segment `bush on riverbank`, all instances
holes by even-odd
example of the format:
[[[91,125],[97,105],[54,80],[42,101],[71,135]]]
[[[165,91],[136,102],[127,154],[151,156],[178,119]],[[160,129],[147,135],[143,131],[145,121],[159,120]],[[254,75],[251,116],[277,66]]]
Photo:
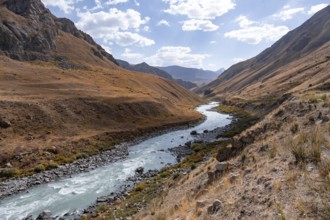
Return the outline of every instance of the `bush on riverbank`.
[[[15,168],[1,168],[0,171],[0,178],[9,178],[14,177],[18,175],[19,175],[19,171]]]

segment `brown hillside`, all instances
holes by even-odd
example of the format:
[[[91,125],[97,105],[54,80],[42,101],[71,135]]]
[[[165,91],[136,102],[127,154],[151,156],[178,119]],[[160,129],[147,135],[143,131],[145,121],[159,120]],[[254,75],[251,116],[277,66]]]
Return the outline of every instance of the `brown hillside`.
[[[234,97],[238,100],[250,99],[263,101],[267,100],[272,103],[284,94],[288,92],[305,90],[329,82],[330,79],[328,70],[330,58],[330,5],[328,7],[320,11],[298,28],[288,33],[272,46],[261,53],[257,56],[246,61],[236,64],[220,75],[218,79],[212,82],[198,91],[210,97],[214,96],[223,98],[229,96]]]
[[[0,136],[0,167],[4,167],[9,161],[14,168],[26,170],[32,170],[36,165],[52,160],[60,164],[74,160],[79,153],[93,154],[105,149],[109,149],[113,144],[123,140],[131,140],[132,137],[172,125],[199,120],[201,116],[192,108],[201,102],[200,97],[165,79],[147,74],[137,74],[118,67],[111,55],[107,53],[86,34],[76,29],[73,23],[66,19],[59,19],[52,15],[43,5],[40,0],[32,0],[22,1],[10,0],[6,1],[2,0],[0,4],[0,55]],[[10,122],[10,127],[3,126],[3,122]],[[49,153],[49,148],[58,150]]]

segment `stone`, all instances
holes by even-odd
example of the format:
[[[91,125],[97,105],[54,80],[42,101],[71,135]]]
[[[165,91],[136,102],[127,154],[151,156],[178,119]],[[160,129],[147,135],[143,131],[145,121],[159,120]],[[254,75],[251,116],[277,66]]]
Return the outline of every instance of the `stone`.
[[[38,216],[36,220],[52,220],[53,218],[52,219],[52,215],[51,211],[47,210],[44,211]]]
[[[230,182],[233,183],[237,180],[240,175],[238,174],[234,174],[233,172],[230,176]]]
[[[189,133],[194,136],[198,135],[197,131],[194,130]]]
[[[1,119],[0,122],[0,128],[4,128],[5,129],[11,127],[11,122],[7,119]]]
[[[215,214],[220,210],[221,206],[221,201],[217,200],[215,200],[213,204],[210,206],[209,206],[207,210],[209,215],[213,215]]]
[[[326,122],[330,121],[330,118],[327,116],[323,116],[322,119],[323,124],[325,122]]]
[[[254,138],[250,135],[242,137],[242,139],[241,139],[243,143],[248,144],[250,144],[254,142]]]
[[[231,148],[225,147],[223,148],[222,148],[219,150],[217,155],[216,158],[219,162],[222,162],[228,160],[232,155],[233,149]]]
[[[135,171],[137,174],[142,175],[144,171],[144,168],[142,167],[138,167]]]
[[[6,167],[7,168],[13,168],[12,164],[9,162],[5,165]]]
[[[204,200],[200,200],[196,202],[196,208],[202,208],[206,206],[206,202]]]
[[[185,146],[190,148],[192,143],[193,142],[189,141],[185,143]]]
[[[221,172],[225,171],[229,169],[230,165],[228,162],[222,162],[218,164],[217,164],[215,168],[217,172],[218,171]]]

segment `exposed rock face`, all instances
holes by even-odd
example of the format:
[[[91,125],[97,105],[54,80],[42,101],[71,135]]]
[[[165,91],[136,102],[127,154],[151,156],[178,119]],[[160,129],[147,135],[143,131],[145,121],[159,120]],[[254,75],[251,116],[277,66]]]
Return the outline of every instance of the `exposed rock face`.
[[[56,45],[55,38],[58,33],[52,14],[49,12],[39,0],[29,0],[25,1],[13,0],[9,0],[4,3],[10,11],[17,15],[9,18],[3,18],[1,15],[0,32],[0,50],[4,51],[6,55],[10,56],[12,58],[20,60],[47,59],[49,53],[56,50]],[[25,18],[23,23],[21,16]]]
[[[60,33],[62,31],[84,40],[97,48],[93,50],[94,55],[102,59],[105,58],[115,63],[116,63],[115,59],[100,46],[96,44],[94,40],[87,34],[77,29],[73,22],[68,19],[62,18],[56,18],[43,4],[40,0],[27,0],[23,1],[19,0],[8,0],[6,1],[2,1],[0,17],[0,50],[6,55],[14,59],[21,60],[33,60],[37,59],[42,60],[53,60],[56,56],[56,51],[57,47],[56,42],[56,38]]]

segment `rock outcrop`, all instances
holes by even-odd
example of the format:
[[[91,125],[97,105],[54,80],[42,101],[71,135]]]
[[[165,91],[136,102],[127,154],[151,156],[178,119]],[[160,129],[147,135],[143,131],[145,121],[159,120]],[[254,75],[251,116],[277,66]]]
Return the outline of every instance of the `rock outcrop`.
[[[115,59],[93,40],[91,36],[77,29],[73,22],[65,18],[56,18],[44,5],[40,0],[27,0],[23,1],[17,0],[0,1],[0,53],[4,54],[16,60],[53,60],[58,57],[57,53],[57,37],[62,31],[85,41],[92,46],[92,53],[101,59],[107,59],[117,64]]]

